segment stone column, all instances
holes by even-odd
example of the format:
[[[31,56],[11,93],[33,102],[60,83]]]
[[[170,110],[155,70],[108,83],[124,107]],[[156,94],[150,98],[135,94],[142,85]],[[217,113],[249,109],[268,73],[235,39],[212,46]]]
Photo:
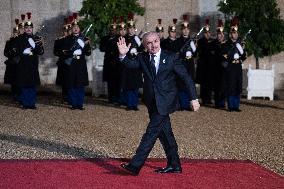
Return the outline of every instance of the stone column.
[[[6,66],[5,66],[4,62],[6,59],[3,52],[4,52],[4,49],[6,41],[10,38],[12,30],[13,25],[12,24],[14,21],[12,17],[11,16],[12,10],[11,5],[11,1],[9,0],[2,0],[0,4],[0,20],[1,26],[0,45],[1,49],[0,58],[0,83],[3,83],[4,74]]]

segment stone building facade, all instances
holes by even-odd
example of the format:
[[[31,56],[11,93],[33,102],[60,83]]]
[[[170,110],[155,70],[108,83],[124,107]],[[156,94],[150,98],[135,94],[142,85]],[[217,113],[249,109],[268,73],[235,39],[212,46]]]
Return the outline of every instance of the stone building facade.
[[[43,36],[45,44],[45,54],[40,59],[40,70],[41,80],[43,85],[54,84],[56,75],[56,59],[52,54],[54,39],[60,36],[60,30],[65,16],[81,9],[82,3],[83,0],[0,0],[0,21],[2,25],[0,29],[1,33],[0,38],[0,48],[3,52],[6,40],[10,37],[12,28],[14,27],[14,20],[17,16],[19,18],[22,13],[32,12],[32,20],[35,26],[35,31],[36,33],[43,24],[44,28],[37,34]],[[138,32],[143,28],[146,30],[153,30],[159,17],[164,20],[162,22],[165,28],[171,23],[173,18],[177,18],[181,21],[183,13],[190,15],[190,23],[193,33],[196,33],[204,23],[205,18],[210,18],[210,22],[213,27],[217,25],[216,20],[222,16],[217,7],[219,0],[159,0],[155,1],[147,0],[139,0],[139,2],[146,10],[145,15],[136,17]],[[89,77],[91,85],[95,94],[98,95],[105,92],[105,84],[102,83],[101,76],[103,58],[103,54],[96,49],[95,48],[92,55],[88,61]],[[274,56],[261,59],[261,67],[269,67],[274,63],[276,66],[276,73],[275,86],[280,97],[284,91],[284,53],[280,53]],[[2,63],[6,60],[2,52],[0,55],[0,84],[2,84],[5,70],[5,65]],[[282,17],[284,16],[284,1],[278,0],[278,2]],[[245,63],[244,68],[246,69],[248,64],[254,65],[254,58],[250,57]]]

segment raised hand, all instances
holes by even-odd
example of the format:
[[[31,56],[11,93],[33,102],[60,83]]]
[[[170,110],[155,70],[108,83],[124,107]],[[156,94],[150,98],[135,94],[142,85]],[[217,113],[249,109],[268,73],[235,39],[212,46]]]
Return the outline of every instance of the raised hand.
[[[131,45],[131,42],[127,47],[125,40],[125,38],[123,37],[119,37],[117,44],[119,52],[120,55],[118,56],[125,56],[129,50]]]

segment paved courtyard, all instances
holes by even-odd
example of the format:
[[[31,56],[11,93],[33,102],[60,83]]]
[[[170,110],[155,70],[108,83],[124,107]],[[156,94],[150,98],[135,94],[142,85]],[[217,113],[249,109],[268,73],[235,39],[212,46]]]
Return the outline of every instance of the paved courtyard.
[[[1,94],[0,99],[0,159],[49,159],[53,158],[61,159],[107,157],[124,158],[130,158],[133,154],[148,123],[147,111],[145,105],[139,105],[140,111],[127,111],[122,107],[116,107],[109,104],[102,98],[86,97],[85,111],[71,110],[65,105],[61,104],[59,96],[55,94],[43,94],[38,97],[37,110],[23,110],[11,100],[7,94]],[[279,174],[284,175],[284,101],[272,101],[260,99],[250,101],[242,99],[241,106],[242,112],[230,112],[202,106],[199,112],[191,112],[185,111],[172,114],[172,125],[179,147],[180,156],[184,158],[199,159],[228,159],[251,160]],[[158,141],[155,147],[151,153],[150,157],[166,157]]]

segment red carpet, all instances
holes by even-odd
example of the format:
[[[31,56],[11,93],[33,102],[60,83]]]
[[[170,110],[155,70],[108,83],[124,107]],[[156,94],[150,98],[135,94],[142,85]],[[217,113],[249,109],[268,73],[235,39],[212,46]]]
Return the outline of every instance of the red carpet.
[[[122,160],[118,159],[90,159],[88,160],[4,160],[0,161],[0,189],[13,188],[58,188],[62,189],[67,188],[123,188],[127,189],[140,188],[165,188],[208,189],[284,189],[284,178],[250,161],[222,160],[183,160],[183,174],[157,174],[152,171],[158,167],[162,167],[166,164],[164,159],[150,159],[143,168],[139,176],[131,176],[124,172],[119,166]]]

